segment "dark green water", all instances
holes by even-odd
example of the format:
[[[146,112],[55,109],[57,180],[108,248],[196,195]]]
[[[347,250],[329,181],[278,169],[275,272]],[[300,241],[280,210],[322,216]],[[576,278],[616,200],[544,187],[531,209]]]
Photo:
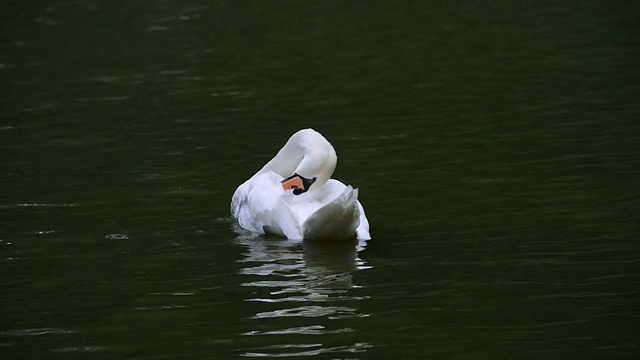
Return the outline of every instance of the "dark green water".
[[[640,354],[640,55],[639,2],[558,1],[480,3],[384,2],[194,1],[121,3],[102,1],[5,1],[0,7],[0,353],[3,359],[231,358],[284,356],[363,359],[634,358]],[[293,243],[277,239],[247,239],[237,235],[229,218],[229,201],[235,187],[259,169],[297,129],[313,126],[333,143],[340,158],[335,177],[360,188],[360,198],[370,219],[373,239],[365,244]]]

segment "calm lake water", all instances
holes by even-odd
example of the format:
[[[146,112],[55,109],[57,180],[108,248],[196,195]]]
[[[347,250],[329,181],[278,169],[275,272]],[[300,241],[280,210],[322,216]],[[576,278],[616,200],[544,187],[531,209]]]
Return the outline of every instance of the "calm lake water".
[[[0,5],[0,356],[4,359],[199,359],[269,357],[364,359],[637,358],[640,354],[640,49],[639,2],[558,1],[480,3],[293,1],[166,1],[121,3],[98,1],[7,1]],[[237,235],[229,215],[232,191],[275,154],[294,131],[313,126],[333,143],[340,157],[335,177],[360,189],[360,197],[371,223],[372,240],[365,243],[305,243]]]

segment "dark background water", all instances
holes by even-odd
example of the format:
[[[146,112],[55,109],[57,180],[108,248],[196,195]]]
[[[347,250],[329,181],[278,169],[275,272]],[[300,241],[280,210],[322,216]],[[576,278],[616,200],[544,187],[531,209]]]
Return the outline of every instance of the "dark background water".
[[[326,358],[635,358],[640,352],[640,142],[640,27],[637,20],[640,3],[590,1],[480,2],[203,1],[114,3],[106,1],[7,1],[0,5],[0,284],[0,354],[8,358],[220,358],[286,356]],[[340,160],[334,177],[358,187],[371,224],[373,239],[365,244],[328,244],[241,237],[234,232],[228,209],[233,189],[269,160],[292,133],[307,126],[319,130],[334,144]]]

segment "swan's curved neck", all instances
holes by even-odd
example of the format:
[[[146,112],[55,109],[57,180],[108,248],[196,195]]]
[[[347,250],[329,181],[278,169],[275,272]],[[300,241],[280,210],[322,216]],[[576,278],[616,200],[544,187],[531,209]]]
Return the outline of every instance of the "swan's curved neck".
[[[312,191],[321,187],[329,180],[333,173],[337,162],[337,155],[332,145],[319,133],[311,129],[304,129],[293,134],[284,146],[273,159],[268,162],[257,174],[271,171],[285,178],[295,173],[310,179],[315,177],[317,179],[308,191]]]

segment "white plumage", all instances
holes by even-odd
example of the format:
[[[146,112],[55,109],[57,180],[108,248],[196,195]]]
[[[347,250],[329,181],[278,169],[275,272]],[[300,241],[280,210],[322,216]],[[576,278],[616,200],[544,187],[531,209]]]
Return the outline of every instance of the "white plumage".
[[[332,145],[319,133],[312,129],[304,129],[293,134],[276,156],[254,175],[238,187],[232,197],[231,212],[241,228],[257,233],[270,233],[293,239],[344,239],[356,237],[363,240],[370,239],[369,224],[362,206],[358,200],[358,190],[331,178],[337,162],[337,155]],[[300,186],[302,193],[294,194],[295,186],[285,189],[282,183],[292,176],[298,176],[308,182]]]

